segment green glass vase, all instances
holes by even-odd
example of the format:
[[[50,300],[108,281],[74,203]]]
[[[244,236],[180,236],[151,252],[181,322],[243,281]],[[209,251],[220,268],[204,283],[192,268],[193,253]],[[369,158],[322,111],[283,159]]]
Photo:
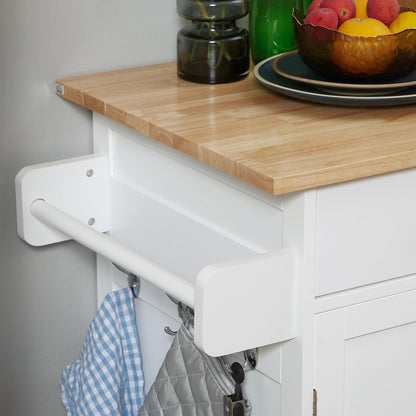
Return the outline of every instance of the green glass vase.
[[[295,6],[303,10],[302,0],[251,0],[250,11],[250,46],[252,59],[255,64],[271,56],[296,49],[296,43],[292,18],[292,11]]]
[[[236,24],[236,20],[248,14],[248,0],[177,0],[177,11],[180,16],[188,20],[188,24],[177,33],[177,65],[179,77],[189,81],[214,84],[231,82],[240,80],[249,74],[249,58],[250,54],[248,33],[246,29],[239,28]]]

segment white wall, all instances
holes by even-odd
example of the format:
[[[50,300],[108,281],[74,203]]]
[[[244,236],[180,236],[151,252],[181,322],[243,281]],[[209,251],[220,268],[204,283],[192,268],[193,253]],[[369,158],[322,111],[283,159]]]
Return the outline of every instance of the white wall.
[[[0,5],[0,246],[0,415],[5,416],[57,416],[66,414],[60,402],[58,381],[62,368],[78,356],[88,325],[95,313],[95,256],[75,243],[69,243],[43,248],[32,248],[17,238],[15,221],[14,177],[22,167],[37,163],[86,154],[92,151],[91,128],[91,113],[56,96],[53,92],[55,78],[174,60],[176,53],[176,32],[182,23],[175,13],[175,0],[1,0]]]

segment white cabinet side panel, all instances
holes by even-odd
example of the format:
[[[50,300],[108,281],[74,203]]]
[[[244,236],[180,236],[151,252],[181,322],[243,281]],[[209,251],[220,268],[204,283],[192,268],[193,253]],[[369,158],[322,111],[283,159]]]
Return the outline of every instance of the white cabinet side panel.
[[[115,129],[112,133],[113,139],[113,172],[115,179],[152,198],[215,230],[228,238],[239,242],[256,252],[262,252],[274,250],[282,247],[282,210],[273,205],[265,202],[219,180],[213,178],[173,158],[159,152],[143,144],[138,134],[123,132],[122,136]]]

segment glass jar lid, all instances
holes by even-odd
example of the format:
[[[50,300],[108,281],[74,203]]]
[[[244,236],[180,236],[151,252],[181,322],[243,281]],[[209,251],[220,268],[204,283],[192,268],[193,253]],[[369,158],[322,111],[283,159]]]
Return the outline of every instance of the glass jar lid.
[[[184,18],[194,20],[216,21],[227,20],[235,20],[243,17],[248,14],[249,7],[248,6],[248,0],[177,0],[177,13]]]

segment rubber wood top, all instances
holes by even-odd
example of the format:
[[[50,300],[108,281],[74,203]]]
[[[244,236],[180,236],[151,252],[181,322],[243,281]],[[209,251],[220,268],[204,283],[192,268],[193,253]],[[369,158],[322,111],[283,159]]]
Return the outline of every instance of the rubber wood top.
[[[58,85],[65,87],[61,95],[67,99],[129,127],[169,146],[183,152],[272,194],[288,193],[408,168],[416,166],[416,121],[414,105],[374,108],[333,107],[289,98],[265,88],[251,75],[244,80],[229,84],[209,85],[188,82],[177,78],[176,63],[162,64],[73,77],[56,80]]]

